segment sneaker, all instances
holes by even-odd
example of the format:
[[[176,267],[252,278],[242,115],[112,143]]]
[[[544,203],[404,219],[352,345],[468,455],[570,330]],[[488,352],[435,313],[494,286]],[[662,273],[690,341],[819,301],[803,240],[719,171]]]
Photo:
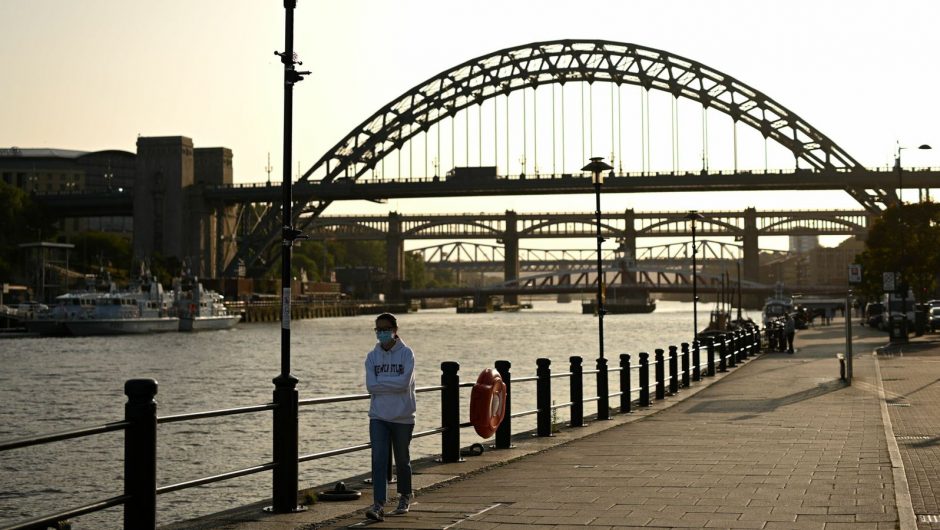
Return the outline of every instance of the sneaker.
[[[365,513],[367,518],[378,522],[384,521],[384,509],[382,505],[376,503],[371,506]]]
[[[392,515],[403,515],[409,513],[410,504],[412,499],[411,495],[403,494],[399,496],[399,501],[398,506],[394,512],[392,512]]]

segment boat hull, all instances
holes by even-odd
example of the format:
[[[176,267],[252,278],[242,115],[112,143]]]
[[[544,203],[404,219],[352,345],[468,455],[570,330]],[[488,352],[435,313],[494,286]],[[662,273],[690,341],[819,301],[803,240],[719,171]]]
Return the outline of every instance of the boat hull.
[[[233,328],[240,320],[240,315],[225,315],[223,316],[193,317],[183,317],[179,319],[179,331],[189,332],[196,331],[224,330]]]
[[[96,319],[69,321],[65,323],[70,335],[77,336],[114,335],[141,334],[178,331],[179,325],[179,319],[174,317],[162,317],[160,318],[120,319]]]
[[[29,333],[37,333],[42,336],[61,337],[70,335],[69,331],[65,325],[66,321],[53,319],[40,319],[36,320],[26,320],[22,322]]]
[[[607,314],[623,314],[650,313],[656,310],[656,301],[649,302],[613,302],[605,303],[604,308]],[[582,314],[594,314],[596,311],[596,303],[593,301],[582,304]]]

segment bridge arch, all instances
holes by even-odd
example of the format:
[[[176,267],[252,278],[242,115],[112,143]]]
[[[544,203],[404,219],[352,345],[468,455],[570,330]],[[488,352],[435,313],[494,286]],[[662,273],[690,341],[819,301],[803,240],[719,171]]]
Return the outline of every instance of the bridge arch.
[[[721,227],[727,230],[730,235],[739,235],[743,233],[743,228],[712,218],[706,217],[697,221],[701,225],[713,225]],[[673,218],[654,223],[637,230],[637,234],[644,234],[651,233],[657,228],[673,224],[687,224],[689,221],[683,218]]]
[[[596,230],[597,224],[595,221],[587,221],[563,219],[551,220],[543,222],[531,224],[518,232],[520,237],[535,234],[542,230],[553,226],[564,225],[577,225],[584,226],[588,233]],[[620,237],[624,234],[624,230],[610,223],[605,222],[601,222],[601,227]]]
[[[773,229],[781,226],[804,225],[811,223],[830,223],[828,224],[843,226],[856,233],[863,234],[867,232],[867,228],[857,223],[848,220],[827,218],[828,219],[818,219],[802,217],[793,217],[778,220],[762,227],[758,230],[758,235],[775,235]]]
[[[453,225],[455,223],[451,221],[433,221],[414,226],[403,232],[403,236],[415,236],[420,235],[422,231],[430,230],[436,227],[441,226]],[[461,222],[460,225],[470,227],[475,227],[481,230],[480,237],[489,237],[487,236],[497,237],[501,232],[493,227],[481,222],[474,222]]]
[[[358,178],[388,154],[398,149],[414,136],[427,131],[438,121],[499,95],[507,95],[517,90],[570,81],[597,81],[635,85],[696,101],[706,107],[715,109],[756,130],[765,137],[783,146],[814,169],[852,169],[862,166],[825,135],[793,112],[760,91],[720,71],[693,60],[665,51],[634,44],[600,40],[556,40],[528,44],[501,50],[472,59],[438,74],[419,84],[381,108],[349,133],[324,155],[301,177],[301,182],[316,176],[327,183],[340,176]]]

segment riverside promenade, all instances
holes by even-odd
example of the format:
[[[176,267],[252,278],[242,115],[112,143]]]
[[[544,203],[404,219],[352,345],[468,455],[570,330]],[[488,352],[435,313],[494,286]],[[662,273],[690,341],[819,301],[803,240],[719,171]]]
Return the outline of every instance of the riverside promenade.
[[[352,481],[351,486],[363,489],[359,502],[317,503],[301,514],[264,515],[257,505],[165,527],[175,529],[277,530],[351,527],[491,529],[524,528],[740,528],[827,529],[938,528],[931,517],[940,513],[934,491],[940,492],[940,419],[935,412],[940,400],[940,344],[918,339],[903,348],[884,348],[886,334],[855,325],[854,385],[841,383],[835,354],[844,350],[844,329],[840,318],[831,325],[797,332],[797,354],[768,353],[644,409],[606,421],[592,421],[584,428],[566,429],[551,438],[519,439],[514,449],[495,451],[454,464],[418,463],[415,478],[416,498],[410,514],[376,523],[366,522],[361,511],[371,503],[368,486]]]

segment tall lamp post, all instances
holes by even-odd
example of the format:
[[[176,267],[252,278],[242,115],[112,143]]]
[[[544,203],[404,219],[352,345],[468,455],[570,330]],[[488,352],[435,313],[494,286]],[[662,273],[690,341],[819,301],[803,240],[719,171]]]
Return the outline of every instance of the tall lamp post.
[[[604,359],[603,319],[606,312],[604,305],[604,276],[602,266],[602,244],[604,240],[602,236],[601,215],[601,204],[600,195],[604,177],[603,172],[613,168],[603,161],[603,157],[591,157],[591,162],[582,168],[582,171],[590,171],[592,174],[592,181],[595,193],[596,203],[597,272],[598,278],[597,299],[596,301],[597,305],[599,340],[599,355],[600,359]]]
[[[602,258],[602,244],[604,240],[602,236],[601,217],[601,204],[600,195],[604,171],[612,170],[612,166],[604,162],[602,157],[592,157],[590,163],[583,167],[582,171],[591,171],[596,201],[597,274],[598,278],[597,297],[598,332],[599,336],[599,357],[596,363],[598,374],[597,394],[598,400],[597,420],[609,420],[609,394],[607,380],[607,361],[604,356],[604,343],[603,322],[606,311],[604,304],[604,278]]]
[[[696,240],[696,222],[705,218],[695,210],[691,210],[684,218],[691,223],[692,241],[692,272],[693,294],[693,340],[698,338],[697,311],[697,304],[698,300],[697,289],[697,262],[696,257],[697,253]]]
[[[903,202],[902,198],[903,182],[903,168],[901,164],[901,151],[909,148],[898,145],[895,161],[895,166],[898,173],[898,218],[903,232]],[[907,297],[908,285],[904,278],[908,275],[902,274],[899,284],[895,287],[901,289],[901,297],[902,301],[901,312],[902,317],[900,330],[903,337],[900,337],[903,343],[907,341]],[[902,242],[900,256],[900,263],[898,272],[902,272],[901,269],[905,267],[906,255],[905,244],[906,240],[901,232]],[[922,144],[915,149],[924,150],[929,150],[933,148],[927,144]]]

